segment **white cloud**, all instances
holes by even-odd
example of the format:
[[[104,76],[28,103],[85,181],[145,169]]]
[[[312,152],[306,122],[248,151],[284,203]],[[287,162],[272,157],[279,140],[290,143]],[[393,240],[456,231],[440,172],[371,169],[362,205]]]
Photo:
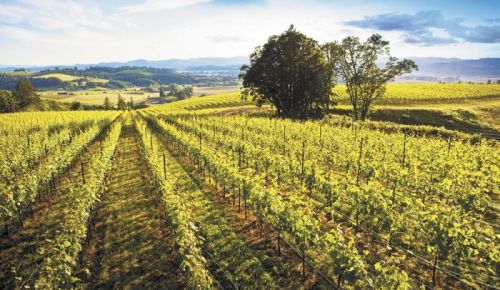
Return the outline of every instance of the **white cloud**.
[[[263,3],[242,6],[236,5],[207,4],[208,0],[144,0],[138,4],[111,8],[98,5],[94,0],[79,1],[75,0],[18,0],[9,4],[0,4],[0,64],[58,64],[91,63],[103,61],[122,61],[141,58],[150,59],[185,58],[207,56],[226,56],[249,55],[255,47],[264,43],[270,35],[282,33],[290,24],[294,24],[297,29],[321,42],[341,39],[353,34],[365,40],[374,30],[345,26],[343,22],[386,11],[387,7],[368,4],[362,6],[336,5],[331,2],[269,0]],[[460,44],[425,49],[404,43],[401,32],[388,31],[381,34],[391,42],[395,56],[423,55],[477,57],[490,54],[499,45],[467,46]],[[433,34],[440,37],[445,32],[436,30]]]
[[[186,7],[198,4],[211,2],[211,0],[145,0],[143,3],[121,7],[118,11],[128,14],[142,13],[158,11],[169,10]]]

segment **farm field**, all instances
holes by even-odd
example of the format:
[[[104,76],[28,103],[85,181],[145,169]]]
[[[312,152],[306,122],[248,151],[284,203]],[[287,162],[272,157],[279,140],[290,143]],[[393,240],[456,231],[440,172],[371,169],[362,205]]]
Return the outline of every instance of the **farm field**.
[[[185,288],[308,289],[394,288],[494,288],[500,286],[495,274],[500,255],[498,236],[499,152],[498,141],[443,129],[372,122],[352,123],[348,117],[336,116],[320,121],[295,122],[253,112],[250,104],[241,101],[238,94],[228,93],[154,106],[139,111],[67,112],[35,112],[0,115],[1,144],[0,247],[0,285],[4,288],[119,288],[131,286],[143,288]]]
[[[126,89],[114,90],[102,88],[96,88],[98,89],[93,89],[73,91],[47,91],[39,92],[41,98],[48,100],[54,100],[69,103],[77,101],[84,104],[97,105],[102,105],[106,97],[110,98],[110,102],[116,104],[118,99],[118,95],[122,96],[127,102],[131,97],[135,102],[139,102],[144,100],[148,98],[148,93],[139,92],[135,89]]]
[[[35,78],[57,78],[61,80],[61,81],[72,82],[83,78],[89,81],[97,83],[105,83],[109,82],[109,80],[96,78],[90,78],[75,76],[66,74],[58,73],[49,73],[51,74],[46,74],[38,76],[35,76]]]
[[[495,102],[500,101],[500,85],[494,84],[440,84],[426,83],[422,84],[406,83],[388,84],[386,96],[376,104],[382,106],[441,106],[461,104],[462,105]],[[110,97],[112,102],[114,100],[111,96],[121,94],[127,99],[131,96],[140,100],[138,96],[131,93],[135,88],[120,90],[113,90],[102,88],[98,89],[75,91],[75,96],[63,96],[56,94],[62,91],[49,91],[41,92],[42,98],[51,99],[66,102],[71,102],[75,100],[88,104],[102,104],[106,96]],[[194,96],[200,96],[203,94],[207,96],[215,95],[230,96],[235,99],[239,96],[240,86],[223,86],[221,87],[194,87]],[[343,105],[348,103],[348,97],[345,91],[345,85],[336,85],[333,91],[336,95],[332,99]],[[142,93],[143,99],[147,98],[148,93]]]
[[[196,96],[207,95],[205,96],[214,95],[228,93],[236,93],[240,91],[240,86],[221,86],[207,87],[203,87],[195,86],[193,91],[193,95]]]
[[[496,84],[448,84],[426,83],[397,83],[387,85],[387,90],[384,99],[380,100],[379,104],[397,105],[420,104],[424,104],[457,103],[470,101],[495,99],[497,101],[500,97],[500,85]],[[348,101],[348,96],[344,85],[339,85],[334,88],[334,93],[338,96],[337,98],[342,102]]]

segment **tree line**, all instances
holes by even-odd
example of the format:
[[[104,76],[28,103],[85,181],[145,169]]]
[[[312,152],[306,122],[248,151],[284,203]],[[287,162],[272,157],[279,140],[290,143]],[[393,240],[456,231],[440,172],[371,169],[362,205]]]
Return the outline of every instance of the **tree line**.
[[[3,90],[0,89],[0,113],[16,112],[31,104],[39,104],[42,102],[36,93],[35,88],[29,78],[23,78],[18,81],[13,91]],[[67,109],[72,110],[116,110],[139,109],[147,107],[144,103],[136,103],[131,96],[128,102],[118,93],[116,106],[110,101],[109,97],[105,97],[104,101],[102,105],[96,105],[82,104],[81,102],[77,101],[72,102]]]
[[[296,30],[293,26],[280,35],[272,35],[265,44],[256,48],[250,56],[250,64],[241,67],[240,77],[243,81],[242,99],[252,98],[258,106],[268,103],[272,104],[277,110],[277,116],[296,119],[318,118],[328,111],[334,97],[332,89],[339,80],[345,83],[352,107],[352,116],[354,120],[365,120],[368,115],[370,107],[375,100],[383,97],[386,89],[386,83],[392,81],[397,77],[419,69],[413,60],[406,59],[400,60],[390,55],[389,43],[376,33],[363,42],[358,37],[350,36],[339,42],[335,41],[321,45],[315,40]],[[384,66],[377,65],[382,57],[388,58]]]

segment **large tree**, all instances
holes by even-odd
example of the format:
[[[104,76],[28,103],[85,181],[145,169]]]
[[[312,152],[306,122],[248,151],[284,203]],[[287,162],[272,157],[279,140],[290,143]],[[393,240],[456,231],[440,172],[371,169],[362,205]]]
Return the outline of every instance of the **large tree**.
[[[271,36],[266,44],[261,47],[257,47],[250,57],[250,65],[242,65],[240,77],[243,81],[243,88],[242,97],[246,99],[251,97],[259,107],[265,103],[270,103],[276,107],[278,116],[283,117],[301,119],[320,115],[324,109],[329,107],[333,72],[320,46],[316,41],[297,31],[292,26],[280,35]]]
[[[386,83],[395,79],[396,77],[419,69],[414,61],[406,59],[400,61],[396,58],[390,55],[389,42],[382,39],[380,35],[374,34],[366,42],[361,43],[359,38],[350,36],[340,42],[332,42],[324,45],[325,52],[335,72],[342,78],[346,85],[347,92],[353,107],[353,120],[365,120],[368,114],[371,105],[373,101],[384,96]],[[376,64],[383,57],[387,57],[387,62],[383,67]]]
[[[14,92],[13,90],[13,95],[17,101],[20,107],[23,107],[31,103],[37,99],[38,98],[35,93],[35,89],[33,85],[31,83],[29,79],[25,78],[21,78],[16,85]]]

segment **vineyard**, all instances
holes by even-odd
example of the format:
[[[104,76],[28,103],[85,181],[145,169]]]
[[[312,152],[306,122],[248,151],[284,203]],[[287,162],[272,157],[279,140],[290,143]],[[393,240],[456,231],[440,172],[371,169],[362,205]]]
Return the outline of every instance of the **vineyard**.
[[[407,103],[451,102],[461,102],[471,100],[494,99],[500,97],[499,91],[500,85],[496,84],[451,84],[407,83],[401,83],[397,84],[388,84],[385,97],[381,102],[390,104]],[[342,101],[349,99],[344,85],[339,85],[334,88],[334,93],[336,94],[336,98]]]
[[[229,93],[212,97],[201,97],[133,112],[108,111],[15,113],[0,116],[0,289],[107,289],[111,288],[252,289],[500,289],[498,270],[500,255],[498,222],[500,182],[500,149],[497,141],[447,130],[385,124],[351,122],[350,118],[338,117],[303,122],[280,119],[267,115],[237,112],[251,103],[241,100],[238,94]],[[498,85],[452,85],[457,94],[449,98],[464,99],[498,95]],[[422,99],[436,99],[444,94],[437,88],[422,95]],[[389,85],[389,98],[410,98]],[[230,108],[235,114],[217,114]]]

